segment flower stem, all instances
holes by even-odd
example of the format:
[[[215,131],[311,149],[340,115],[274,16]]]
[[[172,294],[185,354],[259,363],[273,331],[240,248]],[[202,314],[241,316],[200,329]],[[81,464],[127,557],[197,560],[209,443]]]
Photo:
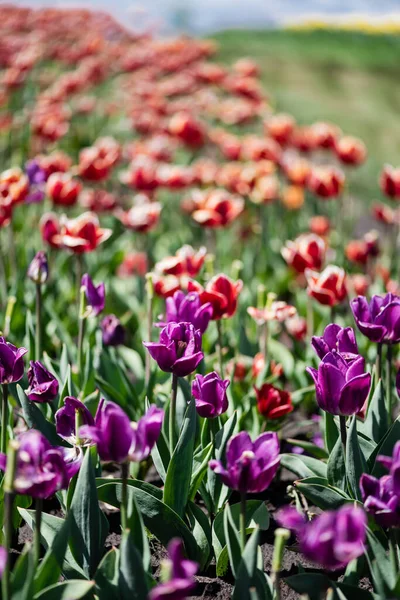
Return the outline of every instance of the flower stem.
[[[34,562],[36,568],[40,559],[41,541],[41,524],[42,516],[43,500],[40,498],[36,498],[35,509],[35,520],[34,543]]]
[[[397,532],[395,528],[391,528],[389,531],[389,552],[391,561],[394,569],[397,574],[400,569],[400,563],[398,550],[397,537]]]
[[[282,568],[282,563],[284,550],[286,542],[290,536],[290,532],[286,529],[282,528],[278,528],[275,532],[275,538],[273,555],[272,562],[271,576],[275,589],[275,600],[281,600],[280,579],[280,572]]]
[[[8,384],[2,384],[2,400],[1,423],[1,432],[0,445],[0,449],[2,453],[6,453],[7,447],[7,436],[8,414]]]
[[[10,332],[11,321],[12,319],[14,309],[16,302],[16,297],[12,295],[8,297],[6,307],[5,316],[4,329],[3,333],[5,338],[7,338]]]
[[[18,444],[14,439],[9,443],[7,455],[7,463],[6,472],[4,480],[4,544],[6,551],[6,562],[3,573],[1,582],[2,586],[2,600],[10,600],[11,596],[10,579],[10,554],[12,535],[12,519],[14,495],[14,483],[17,461]]]
[[[307,313],[306,317],[307,327],[307,337],[310,341],[312,337],[314,332],[314,315],[313,302],[312,297],[307,294],[307,302],[306,309]]]
[[[241,551],[243,554],[246,544],[246,492],[241,492],[240,509],[240,533]]]
[[[81,254],[77,254],[76,257],[76,302],[78,307],[80,306],[81,292],[81,282],[83,271],[83,257]]]
[[[121,463],[122,487],[122,494],[120,512],[121,510],[121,525],[123,530],[125,530],[127,526],[127,488],[128,474],[129,466],[128,462]]]
[[[347,437],[346,422],[346,417],[341,415],[339,416],[340,430],[341,439],[344,455],[344,460],[346,456]]]
[[[224,377],[224,367],[223,363],[222,342],[222,325],[221,320],[216,320],[217,332],[217,349],[218,359],[219,365],[220,375],[223,380]]]
[[[392,344],[388,344],[386,358],[387,362],[386,373],[386,395],[387,407],[389,419],[389,424],[391,421],[392,406],[391,401],[391,393],[392,391],[391,386],[392,356]]]
[[[40,361],[42,356],[42,297],[41,284],[37,282],[36,287],[36,331],[35,357],[36,361]]]
[[[86,318],[85,312],[86,308],[86,303],[85,288],[81,286],[80,292],[79,315],[79,322],[78,345],[78,372],[82,384],[83,375],[84,361],[84,354],[83,350]]]
[[[171,458],[174,451],[176,442],[176,404],[177,396],[178,380],[178,376],[173,373],[172,376],[171,397],[169,411],[169,444]]]
[[[147,338],[150,343],[152,336],[153,320],[153,299],[154,295],[153,278],[152,280],[153,274],[148,272],[146,275],[146,286],[147,308]],[[145,389],[147,389],[150,380],[151,368],[151,356],[147,351],[145,361]]]
[[[381,342],[377,344],[376,368],[376,373],[379,381],[382,377],[382,350],[383,346]]]

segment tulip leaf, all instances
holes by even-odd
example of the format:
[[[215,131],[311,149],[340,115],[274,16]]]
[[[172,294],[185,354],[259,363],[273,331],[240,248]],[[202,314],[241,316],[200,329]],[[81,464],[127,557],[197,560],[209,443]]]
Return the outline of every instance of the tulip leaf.
[[[71,580],[59,583],[58,583],[47,588],[34,596],[34,600],[79,600],[85,597],[94,587],[94,581],[76,580]]]
[[[328,452],[323,448],[309,441],[296,439],[292,438],[287,438],[287,442],[293,446],[297,446],[305,450],[307,453],[312,455],[312,457],[319,459],[327,459],[329,456]]]
[[[69,520],[68,516],[64,520],[59,531],[49,546],[45,555],[38,567],[35,575],[34,588],[36,593],[45,588],[57,582],[62,572],[64,559],[65,558],[68,546],[68,540],[70,531]]]
[[[113,547],[103,558],[99,565],[94,578],[96,585],[96,594],[100,600],[107,600],[118,597],[119,558],[120,558],[118,549]]]
[[[258,545],[259,533],[258,528],[255,529],[247,542],[237,571],[236,582],[232,597],[232,600],[251,600],[249,592],[250,586],[254,585],[254,581],[257,564]]]
[[[69,512],[71,533],[70,538],[70,548],[77,562],[81,566],[88,577],[93,576],[102,556],[105,539],[108,532],[108,523],[99,506],[96,485],[95,474],[90,449],[88,449],[79,472]]]
[[[361,501],[361,493],[359,483],[361,475],[368,472],[366,461],[361,451],[357,431],[357,422],[355,414],[351,419],[350,427],[348,431],[348,436],[346,448],[346,472],[349,486],[354,498]]]
[[[188,518],[191,530],[201,552],[200,567],[201,571],[205,569],[211,559],[212,538],[211,535],[211,526],[207,516],[199,506],[193,502],[189,502],[188,507]]]
[[[292,354],[286,346],[280,342],[272,338],[269,341],[269,351],[271,356],[273,356],[275,361],[282,364],[285,374],[289,379],[293,373],[295,366],[295,362]]]
[[[395,421],[384,437],[380,441],[374,451],[369,458],[370,470],[373,476],[378,477],[387,474],[387,471],[382,464],[376,461],[377,455],[392,456],[394,446],[400,438],[400,415]]]
[[[165,547],[171,539],[175,537],[181,537],[184,543],[187,555],[192,559],[199,561],[201,557],[201,551],[193,535],[183,520],[167,505],[162,502],[162,491],[154,486],[145,482],[134,480],[128,480],[128,500],[130,494],[134,494],[138,507],[141,512],[145,525],[153,535],[154,534]],[[106,479],[97,479],[99,501],[100,500],[118,508],[120,507],[122,493],[122,484],[121,480],[115,480],[112,482]]]
[[[398,573],[394,568],[387,554],[387,552],[375,534],[367,527],[367,537],[370,550],[374,557],[378,568],[382,576],[383,581],[388,585],[391,591],[395,588]]]
[[[345,491],[347,486],[346,477],[345,458],[341,439],[339,436],[330,454],[327,465],[327,475],[328,483],[333,486]]]
[[[321,597],[325,597],[326,592],[330,587],[336,592],[338,591],[343,593],[345,598],[351,599],[356,598],[359,600],[372,600],[377,597],[367,590],[330,580],[328,576],[322,573],[304,572],[285,578],[285,583],[299,594],[306,595],[312,600],[320,600]],[[336,598],[344,598],[336,593]]]
[[[327,464],[315,458],[302,455],[292,454],[281,454],[281,458],[280,461],[281,465],[301,478],[312,476],[317,476],[325,478],[327,477]]]
[[[151,454],[156,470],[163,482],[165,482],[168,465],[170,461],[170,454],[167,442],[163,431],[161,431],[156,443],[153,448]]]
[[[29,545],[26,545],[18,558],[13,570],[11,580],[12,595],[11,600],[30,600],[32,596],[33,580],[35,568],[33,553]]]
[[[237,423],[237,413],[236,410],[225,423],[223,427],[218,431],[215,437],[215,457],[217,460],[224,461],[225,457],[226,447],[229,440],[233,435],[235,431]],[[207,475],[207,482],[209,491],[215,508],[215,513],[219,510],[226,500],[230,492],[228,488],[221,483],[221,478],[209,469]],[[221,492],[225,489],[225,493]]]
[[[163,498],[165,503],[173,509],[179,516],[183,517],[189,496],[190,485],[192,473],[192,461],[196,428],[196,418],[195,401],[193,398],[187,409],[178,441],[169,463],[165,482]]]
[[[68,443],[58,436],[56,430],[55,425],[47,420],[39,408],[34,403],[29,400],[19,384],[17,384],[17,392],[19,400],[20,401],[26,423],[31,428],[39,430],[48,440],[53,446],[64,446],[71,447]]]
[[[232,572],[236,580],[237,573],[241,561],[241,552],[239,531],[233,520],[230,509],[229,504],[226,504],[223,514],[223,527],[226,543],[227,551]]]
[[[146,574],[143,565],[142,558],[140,553],[134,544],[133,538],[127,530],[123,534],[120,549],[120,564],[118,582],[119,599],[124,600],[142,600],[147,597],[148,592]]]
[[[208,468],[208,463],[211,457],[213,449],[213,444],[211,443],[202,449],[201,453],[194,457],[189,493],[189,499],[193,500],[204,478]]]
[[[352,499],[344,492],[340,489],[329,484],[327,479],[316,477],[310,477],[295,482],[295,487],[310,501],[320,508],[325,510],[338,508],[347,501]]]
[[[377,443],[383,438],[387,431],[388,427],[388,416],[386,404],[384,387],[381,379],[379,380],[368,406],[367,416],[364,422],[360,424],[359,429],[363,433],[370,439]]]
[[[325,446],[327,449],[329,454],[331,453],[339,437],[339,432],[333,415],[327,412],[324,412],[324,422],[325,442]]]
[[[145,569],[148,570],[150,566],[150,553],[148,539],[142,517],[137,505],[134,494],[130,494],[128,498],[127,517],[127,528],[130,532],[130,536],[132,539],[133,543],[142,557],[142,561]]]

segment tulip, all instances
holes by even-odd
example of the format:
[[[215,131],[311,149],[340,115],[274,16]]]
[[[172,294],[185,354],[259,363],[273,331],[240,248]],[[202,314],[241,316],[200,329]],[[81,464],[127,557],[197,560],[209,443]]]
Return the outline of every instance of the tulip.
[[[346,356],[336,351],[326,353],[317,370],[309,366],[306,370],[312,376],[316,387],[316,394],[317,402],[321,409],[334,415],[346,416],[358,413],[362,408],[368,396],[371,382],[371,374],[365,372],[365,362],[364,358],[360,356],[350,361],[346,360]]]
[[[240,432],[232,437],[228,442],[226,454],[226,468],[219,460],[212,460],[209,464],[210,468],[221,477],[223,483],[229,487],[242,493],[259,493],[268,488],[279,466],[279,442],[276,433],[270,432],[262,434],[252,443],[248,432]]]
[[[278,419],[293,411],[292,399],[290,393],[275,387],[271,384],[265,383],[260,388],[254,387],[256,395],[257,405],[257,409],[260,414],[268,420]]]
[[[347,361],[356,359],[359,355],[354,330],[350,327],[343,328],[336,324],[332,323],[325,328],[323,337],[313,336],[311,342],[312,347],[320,359],[323,359],[329,352],[338,351]]]
[[[47,498],[53,495],[57,491],[67,487],[69,482],[65,463],[62,454],[58,448],[52,447],[45,437],[38,431],[32,429],[20,435],[18,439],[19,445],[16,473],[14,480],[14,491],[20,494],[29,495],[35,498]],[[5,455],[0,453],[0,469],[5,471],[7,466],[7,460]]]
[[[194,577],[198,569],[198,565],[193,561],[185,559],[183,553],[183,545],[181,539],[175,538],[170,541],[167,549],[169,557],[164,563],[164,571],[168,572],[169,576],[167,581],[164,581],[156,586],[150,591],[149,600],[185,600],[194,588],[196,584]]]
[[[286,145],[288,142],[295,126],[295,119],[290,115],[282,113],[270,116],[265,123],[265,128],[267,133],[281,145]]]
[[[129,452],[129,459],[135,462],[140,462],[146,459],[150,454],[161,432],[164,415],[164,411],[154,405],[151,405],[144,416],[140,418],[138,422],[131,424],[133,432],[131,446]]]
[[[192,323],[196,330],[199,330],[203,334],[207,328],[213,312],[212,304],[208,303],[201,305],[199,293],[193,292],[186,295],[180,290],[175,292],[173,296],[166,299],[166,323],[164,324],[156,324],[159,326],[168,323],[175,322],[187,322]]]
[[[172,117],[168,125],[168,130],[171,135],[179,139],[188,146],[195,149],[202,146],[205,142],[206,133],[203,125],[197,121],[190,115],[184,112],[177,112]]]
[[[67,173],[53,173],[47,180],[46,190],[54,205],[61,206],[71,206],[75,205],[82,187],[81,183],[73,179],[71,175]]]
[[[45,251],[38,251],[29,266],[27,271],[27,275],[32,281],[38,285],[46,283],[49,274],[48,263],[47,257]]]
[[[373,516],[378,525],[385,528],[394,527],[400,527],[400,497],[394,492],[393,479],[390,475],[386,475],[378,479],[368,474],[363,473],[360,480],[360,487],[363,503],[366,511]]]
[[[89,211],[96,212],[94,213],[110,212],[117,208],[118,205],[116,195],[108,191],[100,189],[93,189],[85,188],[79,197],[79,205]]]
[[[18,382],[23,377],[24,371],[24,366],[23,357],[28,351],[25,347],[17,348],[0,336],[0,384],[6,384]]]
[[[51,402],[55,399],[58,393],[59,385],[58,381],[54,375],[48,371],[40,361],[30,361],[30,367],[28,371],[28,377],[29,387],[26,391],[27,396],[31,401],[40,403]]]
[[[201,247],[197,252],[190,245],[184,245],[176,252],[175,256],[165,258],[157,263],[155,267],[156,272],[165,275],[170,275],[179,276],[186,275],[190,277],[195,277],[201,269],[203,265],[207,251],[205,247]]]
[[[95,422],[90,412],[80,400],[71,396],[64,397],[64,405],[55,413],[56,430],[58,435],[70,443],[75,445],[77,441],[77,436],[76,425],[85,425],[94,426]]]
[[[339,127],[331,123],[321,122],[317,122],[312,125],[312,129],[315,140],[316,147],[324,149],[331,149],[335,147],[336,141],[341,134],[341,131]]]
[[[239,280],[235,282],[222,273],[211,278],[204,289],[197,281],[190,281],[188,285],[189,291],[194,291],[198,292],[200,296],[200,300],[202,304],[210,303],[213,308],[212,320],[217,320],[232,316],[236,312],[238,296],[243,286],[243,282]]]
[[[201,350],[201,332],[190,323],[180,322],[182,323],[169,323],[161,330],[159,342],[149,342],[143,343],[153,359],[156,361],[160,369],[166,372],[170,372],[179,377],[184,377],[194,371],[204,356]]]
[[[299,539],[301,550],[307,559],[322,565],[325,569],[334,570],[343,568],[351,561],[362,555],[365,550],[365,544],[367,520],[364,512],[360,507],[347,504],[334,511],[327,511],[317,516],[313,521],[308,522],[300,516],[296,509],[287,509],[280,511],[277,517],[279,524],[295,531]]]
[[[380,178],[380,185],[383,192],[389,197],[395,200],[400,198],[400,168],[394,168],[389,165],[385,165]]]
[[[94,420],[94,425],[89,424],[81,426],[78,433],[79,438],[89,439],[97,445],[98,453],[102,461],[122,463],[127,460],[132,443],[133,437],[133,431],[130,420],[124,411],[116,404],[112,402],[106,402],[103,398],[98,406]]]
[[[307,335],[308,328],[306,319],[297,315],[296,315],[286,320],[285,325],[287,332],[296,340],[301,342],[304,341]]]
[[[87,305],[90,309],[94,316],[98,316],[104,308],[105,304],[105,287],[104,283],[101,283],[96,286],[94,285],[92,280],[88,274],[83,274],[81,281],[81,287],[84,287]]]
[[[396,376],[396,387],[397,393],[400,399],[400,369],[399,369]]]
[[[318,215],[311,218],[309,223],[310,231],[315,234],[319,236],[325,236],[330,232],[331,226],[328,217]]]
[[[308,295],[316,299],[321,304],[333,307],[342,302],[347,297],[346,275],[344,270],[335,266],[329,265],[320,273],[306,269],[305,274],[308,285]]]
[[[5,547],[4,546],[0,546],[0,579],[1,579],[6,566],[7,561],[8,553]]]
[[[367,150],[365,144],[359,139],[349,136],[344,136],[337,141],[335,145],[335,152],[340,161],[345,164],[357,166],[365,162],[367,155]]]
[[[228,408],[228,400],[226,390],[230,384],[230,380],[223,380],[215,371],[204,376],[197,374],[192,384],[192,394],[196,402],[196,409],[199,415],[204,418],[214,418],[219,416],[226,412]]]
[[[322,198],[327,199],[339,196],[344,186],[345,179],[343,173],[338,169],[328,166],[319,166],[312,169],[308,182],[308,186],[311,192]]]
[[[357,327],[368,339],[374,342],[391,344],[400,342],[400,296],[390,293],[383,297],[376,295],[372,297],[369,304],[365,297],[359,296],[351,301],[350,304]]]
[[[213,228],[222,228],[231,224],[244,210],[244,199],[239,196],[234,196],[225,190],[217,189],[198,192],[195,190],[196,196],[194,197],[196,209],[192,213],[192,218],[199,224],[204,227]]]
[[[282,255],[286,262],[298,273],[304,273],[305,269],[319,270],[321,267],[325,257],[326,246],[324,240],[315,234],[303,234],[293,241],[287,241],[285,246],[281,250]]]
[[[102,330],[102,338],[104,346],[116,346],[124,344],[125,338],[125,330],[120,321],[115,315],[111,314],[103,318],[100,325]]]
[[[141,233],[147,233],[156,227],[159,221],[161,210],[161,204],[156,202],[145,202],[132,207],[128,212],[121,212],[120,217],[121,222],[129,229]]]
[[[103,242],[107,240],[113,232],[109,229],[101,229],[97,215],[87,212],[74,219],[68,219],[64,214],[60,218],[52,213],[48,213],[43,216],[40,223],[42,238],[51,246],[55,248],[64,248],[69,250],[76,254],[80,254],[93,251]]]

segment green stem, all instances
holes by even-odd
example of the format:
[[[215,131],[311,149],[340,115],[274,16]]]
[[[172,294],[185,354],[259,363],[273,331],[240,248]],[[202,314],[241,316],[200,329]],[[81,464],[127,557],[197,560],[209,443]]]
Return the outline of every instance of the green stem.
[[[42,356],[42,300],[41,285],[39,282],[36,286],[36,334],[35,357],[36,361],[40,361]]]
[[[81,282],[83,271],[83,257],[81,254],[77,254],[76,257],[76,300],[78,308],[80,306],[81,294]]]
[[[240,510],[240,533],[241,551],[243,555],[246,544],[246,493],[241,491]]]
[[[346,422],[346,417],[341,415],[339,416],[340,430],[341,440],[343,448],[344,456],[344,460],[346,456],[347,437]]]
[[[177,396],[178,380],[178,376],[173,373],[172,375],[171,398],[169,410],[169,444],[171,458],[174,451],[176,442],[176,404]]]
[[[123,530],[125,530],[127,526],[127,486],[129,466],[128,462],[121,463],[122,486],[121,511],[121,525]]]
[[[43,500],[40,498],[36,498],[35,509],[35,519],[34,542],[34,563],[36,568],[38,564],[40,558],[41,544],[41,524],[42,516]]]
[[[391,386],[392,356],[392,344],[388,344],[386,358],[387,362],[386,373],[386,393],[387,407],[389,419],[389,424],[391,421],[392,406],[391,401],[391,393],[392,391]]]
[[[148,273],[146,276],[146,286],[147,308],[147,338],[150,343],[152,336],[153,320],[153,301],[154,291],[152,277],[152,273]],[[145,389],[147,390],[149,384],[151,371],[151,358],[150,354],[146,351],[145,366]]]
[[[78,373],[82,384],[83,382],[84,354],[83,350],[84,342],[85,329],[86,319],[85,310],[86,312],[86,300],[85,289],[83,286],[80,290],[79,317],[79,322],[78,345]]]
[[[220,319],[216,320],[217,332],[217,350],[219,366],[220,375],[223,380],[224,377],[224,371],[223,358],[222,347],[223,349],[222,342],[222,324]]]
[[[378,380],[382,379],[382,348],[383,346],[381,342],[377,344],[376,368],[376,371]]]
[[[14,492],[14,482],[17,460],[18,443],[14,440],[12,440],[9,445],[7,455],[7,464],[4,482],[4,546],[6,550],[6,562],[3,573],[1,582],[2,588],[2,600],[10,600],[11,596],[10,577],[10,553],[12,537],[12,523]]]
[[[2,453],[6,453],[7,447],[7,437],[8,415],[8,384],[2,384],[2,400],[1,423],[1,429],[0,448]]]
[[[313,302],[312,297],[307,294],[307,308],[306,306],[307,313],[306,317],[307,325],[307,336],[310,341],[312,337],[314,332],[314,315]]]
[[[285,545],[290,536],[290,532],[286,529],[282,528],[278,528],[275,532],[275,538],[271,572],[271,576],[275,589],[275,600],[281,600],[280,579],[280,572],[282,568],[282,564]]]

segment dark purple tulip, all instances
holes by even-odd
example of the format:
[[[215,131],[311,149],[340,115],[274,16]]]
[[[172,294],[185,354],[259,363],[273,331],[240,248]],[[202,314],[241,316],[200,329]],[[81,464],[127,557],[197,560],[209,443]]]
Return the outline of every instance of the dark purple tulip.
[[[213,309],[210,303],[201,304],[200,297],[197,292],[191,292],[186,295],[180,290],[175,292],[173,296],[166,299],[166,323],[159,323],[158,326],[164,326],[168,323],[175,322],[188,322],[193,324],[194,328],[199,330],[203,334],[207,328],[213,313]]]
[[[325,328],[323,337],[313,336],[311,342],[312,347],[320,359],[323,359],[326,354],[334,350],[339,351],[346,360],[351,360],[358,357],[358,348],[354,332],[354,330],[350,327],[343,328],[336,324],[332,323]]]
[[[27,275],[34,283],[38,284],[42,284],[47,281],[49,272],[48,263],[47,257],[45,251],[38,251],[29,266],[27,271]]]
[[[167,547],[169,558],[166,562],[166,569],[170,574],[169,580],[158,585],[151,590],[149,594],[149,600],[185,600],[196,585],[194,577],[198,569],[198,563],[184,558],[182,540],[175,538],[170,541]]]
[[[25,172],[29,180],[30,185],[34,185],[41,184],[45,183],[46,179],[45,171],[41,168],[39,164],[36,160],[33,159],[28,161],[25,165]]]
[[[364,358],[360,356],[356,359],[350,362],[346,361],[344,357],[338,352],[329,352],[322,360],[317,370],[311,367],[306,369],[314,379],[316,390],[316,396],[318,404],[323,410],[332,414],[345,416],[355,414],[361,410],[368,396],[371,382],[371,375],[365,372],[365,363]]]
[[[0,384],[6,384],[18,382],[22,377],[24,373],[24,366],[23,357],[28,351],[25,347],[17,348],[13,345],[5,340],[4,337],[0,337]]]
[[[178,376],[183,377],[188,375],[194,371],[204,356],[201,347],[202,340],[200,331],[195,329],[192,323],[170,323],[161,330],[159,343],[155,343],[151,342],[143,343],[149,352],[153,359],[157,362],[160,369],[166,372],[171,372]]]
[[[228,408],[228,400],[226,391],[231,381],[221,379],[218,373],[212,372],[205,376],[197,374],[192,384],[192,394],[196,401],[196,408],[199,415],[205,418],[212,418],[222,415]]]
[[[103,461],[109,461],[123,463],[128,457],[133,439],[133,431],[130,420],[124,411],[116,404],[112,402],[106,402],[103,398],[99,404],[94,420],[94,425],[85,425],[80,428],[79,433],[79,438],[89,439],[97,445],[98,454]]]
[[[400,399],[400,369],[399,369],[396,376],[396,387],[397,393]]]
[[[279,454],[279,441],[276,433],[270,432],[262,434],[253,442],[247,432],[240,432],[228,441],[226,456],[226,469],[219,460],[210,460],[209,465],[211,469],[221,476],[222,482],[229,487],[244,493],[256,493],[264,491],[270,484],[279,466],[280,459]]]
[[[164,416],[164,411],[154,405],[151,405],[144,416],[140,418],[137,423],[132,423],[133,437],[129,455],[130,461],[139,462],[147,458],[150,454],[160,434]]]
[[[82,446],[74,446],[70,448],[66,447],[60,447],[58,448],[62,455],[64,461],[67,474],[68,480],[69,481],[77,474],[81,466],[84,457],[83,450]]]
[[[102,338],[104,346],[116,346],[124,344],[125,338],[125,330],[120,321],[115,315],[111,314],[103,318],[100,325],[102,330]]]
[[[58,435],[71,443],[75,444],[76,440],[76,414],[78,410],[80,414],[79,419],[81,425],[89,425],[94,426],[95,424],[94,418],[84,404],[76,398],[69,396],[64,399],[64,405],[55,413],[56,430]]]
[[[104,283],[100,283],[96,287],[90,277],[87,273],[82,276],[81,282],[81,286],[85,288],[85,293],[87,304],[94,316],[98,316],[103,310],[105,305],[105,287]]]
[[[58,381],[54,375],[48,371],[40,361],[30,361],[30,367],[27,374],[28,377],[29,387],[26,391],[27,396],[31,401],[40,403],[51,402],[57,395],[59,387]]]
[[[2,576],[6,565],[7,563],[8,554],[6,548],[5,548],[2,546],[0,546],[0,580]]]
[[[367,299],[363,296],[359,296],[350,302],[351,309],[358,328],[367,338],[374,342],[381,343],[396,343],[400,341],[400,297],[389,292],[385,297],[374,295],[368,305]]]
[[[35,498],[47,498],[53,495],[57,491],[67,487],[69,482],[68,472],[66,466],[62,453],[59,448],[52,447],[48,441],[39,431],[32,429],[20,435],[18,439],[19,445],[17,457],[17,464],[16,473],[14,481],[14,488],[17,494],[29,495]],[[4,471],[6,468],[6,456],[0,453],[0,469]]]
[[[275,517],[279,525],[297,533],[299,533],[307,522],[307,519],[303,513],[301,513],[295,508],[288,505],[281,508],[277,513]]]
[[[286,509],[281,511],[276,520],[283,526],[295,531],[298,537],[302,553],[310,560],[320,564],[327,569],[334,570],[344,567],[352,560],[362,555],[365,549],[364,545],[365,541],[367,520],[364,511],[360,508],[351,504],[347,504],[334,511],[327,511],[316,517],[313,521],[301,523],[299,517],[293,516],[293,511],[297,513],[296,509]]]
[[[391,527],[400,527],[400,499],[398,495],[394,493],[393,486],[393,480],[390,475],[386,475],[378,479],[365,473],[361,475],[360,483],[360,487],[365,510],[369,513],[373,515],[377,524],[384,528]]]

